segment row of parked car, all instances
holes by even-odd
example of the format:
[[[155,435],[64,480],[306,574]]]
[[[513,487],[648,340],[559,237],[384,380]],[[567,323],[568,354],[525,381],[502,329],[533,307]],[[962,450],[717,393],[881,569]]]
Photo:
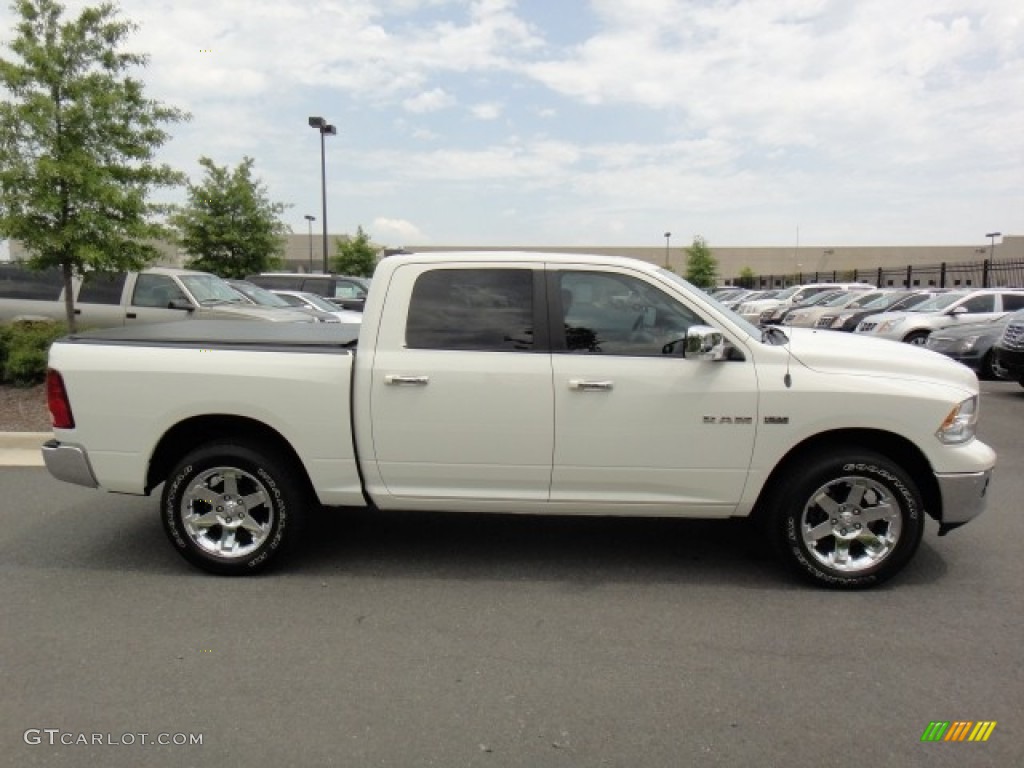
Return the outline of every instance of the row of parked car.
[[[1024,289],[1004,288],[980,289],[878,289],[865,284],[823,283],[762,292],[722,289],[713,292],[714,297],[756,325],[780,325],[859,333],[923,346],[946,355],[972,368],[983,378],[1010,378],[1024,383],[1021,358],[1024,354]]]
[[[276,322],[306,322],[359,323],[369,281],[357,277],[272,273],[249,276],[246,280],[226,280],[206,272],[158,267],[137,272],[91,273],[73,280],[72,287],[76,315],[80,326],[97,328],[178,320],[195,317],[269,320]],[[43,318],[64,319],[65,313],[63,281],[57,271],[32,271],[18,264],[1,264],[0,269],[0,322],[21,318]]]

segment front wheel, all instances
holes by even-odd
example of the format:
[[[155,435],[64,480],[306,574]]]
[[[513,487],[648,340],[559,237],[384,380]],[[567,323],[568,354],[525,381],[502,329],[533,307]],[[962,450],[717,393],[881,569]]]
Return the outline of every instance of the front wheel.
[[[924,346],[927,342],[929,333],[925,331],[917,331],[909,334],[902,340],[905,342],[914,345]]]
[[[297,539],[305,495],[289,473],[290,462],[273,452],[238,443],[215,442],[192,451],[177,465],[166,482],[162,496],[161,513],[164,529],[175,548],[190,563],[210,572],[225,575],[244,575],[264,569]]]
[[[773,528],[785,559],[802,576],[817,584],[837,588],[864,588],[879,584],[892,577],[906,565],[918,548],[924,530],[923,507],[919,491],[907,473],[884,456],[866,451],[848,450],[820,458],[807,465],[796,482],[786,478],[772,504]]]

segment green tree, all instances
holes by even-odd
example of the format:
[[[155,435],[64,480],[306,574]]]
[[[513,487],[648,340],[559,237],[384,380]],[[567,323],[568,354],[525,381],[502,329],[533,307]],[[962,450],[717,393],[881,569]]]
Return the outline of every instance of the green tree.
[[[205,270],[228,278],[239,278],[278,267],[285,248],[285,234],[291,230],[279,218],[288,206],[269,201],[265,185],[253,176],[254,160],[246,156],[235,169],[219,166],[206,156],[198,160],[206,173],[199,184],[188,183],[188,203],[170,219],[180,234],[179,241],[186,252],[192,257],[187,264],[190,268]]]
[[[686,249],[687,259],[687,266],[686,279],[694,285],[701,288],[711,288],[716,284],[717,262],[713,257],[710,249],[703,237],[698,235],[694,237],[692,245]]]
[[[113,3],[84,8],[75,20],[62,22],[64,7],[53,0],[18,0],[10,6],[20,19],[9,44],[12,59],[0,57],[0,87],[8,96],[0,105],[0,236],[19,240],[29,254],[28,265],[34,269],[60,268],[65,286],[67,323],[73,332],[76,328],[71,284],[73,276],[90,269],[118,271],[141,268],[159,256],[152,241],[168,237],[169,230],[159,220],[169,207],[147,202],[154,188],[178,186],[185,177],[167,165],[154,163],[154,152],[170,138],[163,125],[189,119],[187,113],[146,98],[142,83],[126,73],[147,63],[147,55],[121,51],[122,44],[138,25],[120,19]]]
[[[355,238],[335,238],[336,254],[332,259],[332,269],[337,273],[346,275],[367,277],[372,276],[377,262],[377,250],[370,242],[369,237],[359,225]]]
[[[756,276],[753,270],[748,266],[746,266],[741,269],[737,283],[738,286],[748,289],[752,289],[754,286]]]

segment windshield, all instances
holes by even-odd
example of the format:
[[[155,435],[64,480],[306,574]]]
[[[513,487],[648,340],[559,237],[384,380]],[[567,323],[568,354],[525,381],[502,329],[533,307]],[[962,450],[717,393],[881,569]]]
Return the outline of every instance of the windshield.
[[[788,299],[801,290],[801,286],[793,286],[783,290],[774,297],[776,299],[783,300]]]
[[[852,298],[849,293],[844,293],[825,302],[823,306],[832,307],[839,307],[846,306],[851,303]]]
[[[265,289],[254,284],[242,281],[236,281],[228,283],[239,292],[258,304],[264,306],[283,308],[290,307],[288,303],[280,297],[273,293]]]
[[[731,321],[738,326],[746,333],[755,339],[761,339],[761,330],[747,321],[713,297],[706,294],[678,275],[668,270],[659,269],[658,273],[680,288],[686,293],[696,298],[699,303],[709,303],[722,313],[728,316]]]
[[[864,309],[879,309],[891,306],[907,298],[907,294],[899,293],[885,294],[874,298],[860,307]]]
[[[859,308],[868,307],[872,305],[877,301],[888,298],[888,294],[867,293],[861,295],[846,305],[849,308]]]
[[[947,308],[966,296],[967,292],[952,292],[935,296],[923,302],[908,310],[912,312],[933,312],[940,311]]]
[[[338,306],[323,298],[315,294],[304,292],[301,295],[304,300],[318,309],[325,312],[335,313],[338,312]]]
[[[235,290],[221,278],[214,275],[196,274],[179,276],[181,281],[199,304],[218,302],[228,302],[239,303],[239,298]]]

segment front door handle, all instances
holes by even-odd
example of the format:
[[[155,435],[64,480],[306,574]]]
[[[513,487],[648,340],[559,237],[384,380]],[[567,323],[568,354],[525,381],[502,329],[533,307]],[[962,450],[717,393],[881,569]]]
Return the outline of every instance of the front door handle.
[[[393,374],[389,374],[384,377],[385,384],[397,386],[424,386],[428,384],[429,380],[429,376],[410,376]]]
[[[609,380],[599,381],[589,381],[572,379],[568,381],[570,389],[581,391],[611,391],[613,388],[613,382]]]

